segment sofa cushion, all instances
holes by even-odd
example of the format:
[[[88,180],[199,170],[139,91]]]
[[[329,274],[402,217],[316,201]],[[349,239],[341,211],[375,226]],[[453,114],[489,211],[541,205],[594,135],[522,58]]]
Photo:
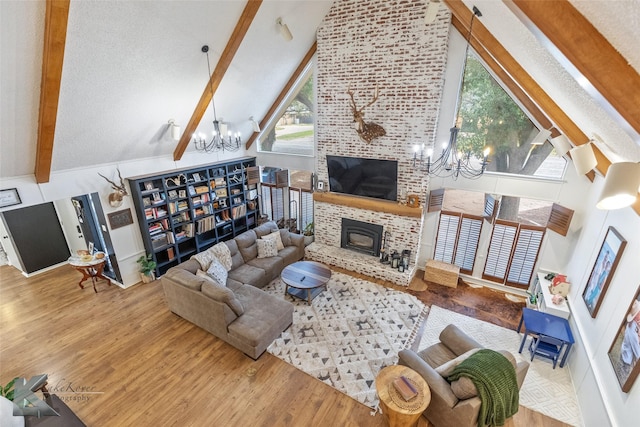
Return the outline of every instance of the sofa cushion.
[[[220,242],[207,250],[212,252],[220,263],[224,266],[227,271],[231,270],[232,266],[232,260],[230,250],[228,246],[224,242]]]
[[[281,257],[270,257],[268,258],[257,258],[253,260],[248,262],[247,264],[265,271],[266,276],[265,278],[267,282],[268,282],[278,277],[285,265]]]
[[[257,239],[256,241],[258,253],[257,258],[259,259],[264,258],[275,257],[278,253],[277,247],[277,243],[275,239]]]
[[[232,265],[231,270],[235,269],[244,264],[244,260],[238,249],[237,244],[235,240],[229,240],[224,242],[229,249],[232,261]]]
[[[284,247],[289,246],[293,244],[292,242],[291,235],[292,235],[288,230],[282,229],[280,230],[279,231],[281,240],[283,244]]]
[[[272,233],[279,230],[275,222],[273,221],[269,221],[256,227],[253,230],[258,238],[262,238],[264,236]]]
[[[222,286],[226,286],[226,283],[228,275],[227,269],[222,264],[218,259],[214,259],[206,273],[215,281]]]
[[[287,246],[282,250],[278,251],[278,257],[283,258],[283,265],[286,266],[295,262],[303,258],[304,256],[304,250],[296,246]]]
[[[201,290],[203,294],[214,300],[225,304],[238,316],[242,316],[244,313],[244,308],[241,302],[236,297],[233,291],[232,291],[225,286],[219,284],[206,275],[203,279]]]
[[[281,234],[279,230],[276,231],[271,233],[267,235],[262,236],[259,240],[261,239],[264,240],[275,240],[278,252],[279,251],[285,248],[282,239]]]
[[[463,400],[471,398],[477,396],[478,392],[476,387],[470,378],[462,376],[458,380],[451,382],[451,389],[452,391],[458,399]]]
[[[257,243],[256,245],[257,236],[254,230],[248,230],[235,237],[234,239],[245,263],[251,260],[256,258],[258,254],[257,249]]]
[[[474,348],[439,366],[435,369],[440,375],[444,377],[448,377],[459,364],[473,354],[481,348]]]
[[[236,269],[229,271],[229,277],[235,280],[244,284],[248,284],[259,287],[263,287],[267,284],[269,280],[267,277],[265,270],[248,264],[243,264]]]
[[[439,342],[430,346],[425,349],[420,351],[418,354],[422,360],[424,360],[430,367],[435,368],[457,357],[457,355],[451,351],[448,347],[443,344]]]

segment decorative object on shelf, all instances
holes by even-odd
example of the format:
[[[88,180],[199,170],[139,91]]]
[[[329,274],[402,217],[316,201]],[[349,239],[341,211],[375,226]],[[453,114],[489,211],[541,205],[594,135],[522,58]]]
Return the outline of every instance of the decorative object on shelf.
[[[6,189],[0,190],[0,207],[5,207],[14,205],[21,204],[21,200],[17,188],[12,188],[10,189]]]
[[[592,270],[582,295],[591,317],[595,318],[622,254],[627,242],[611,225],[608,229]]]
[[[568,283],[565,275],[556,275],[552,280],[550,285],[549,290],[552,295],[559,295],[565,297],[568,295],[570,287],[570,283]]]
[[[407,195],[407,206],[414,208],[416,208],[420,207],[419,195],[415,194],[411,194]]]
[[[528,291],[526,292],[528,296],[526,300],[526,306],[529,308],[537,309],[537,305],[538,297],[536,293],[528,292]]]
[[[404,267],[404,269],[407,269],[409,267],[410,261],[410,257],[411,251],[407,249],[406,249],[402,251],[401,262],[401,263]]]
[[[596,207],[600,209],[610,210],[623,208],[632,205],[636,200],[638,193],[638,189],[640,186],[640,163],[636,162],[620,162],[616,163],[612,163],[606,173],[603,189],[598,201]]]
[[[173,119],[169,119],[168,121],[169,129],[171,137],[174,141],[179,141],[180,137],[180,133],[181,129],[179,125],[175,124],[175,120]]]
[[[634,354],[633,349],[637,349],[640,344],[640,337],[637,332],[640,327],[640,286],[634,296],[623,318],[622,323],[609,349],[608,354],[612,366],[623,392],[628,393],[640,372],[640,360]]]
[[[280,16],[276,20],[276,24],[281,35],[284,39],[286,41],[291,41],[293,38],[293,36],[286,23],[285,24]]]
[[[97,174],[102,177],[109,183],[110,183],[114,192],[110,193],[108,197],[109,205],[112,207],[118,207],[122,205],[123,200],[124,196],[128,196],[127,190],[119,169],[117,169],[118,174],[120,181],[120,185],[117,184],[109,179],[103,175],[99,173]]]
[[[152,254],[148,254],[146,255],[142,255],[138,258],[136,262],[140,265],[140,269],[139,269],[143,283],[148,283],[155,280],[155,269],[157,265],[153,258]]]
[[[565,299],[563,295],[558,294],[554,294],[552,298],[552,303],[558,305],[559,305],[563,303]]]
[[[214,100],[214,92],[211,79],[209,79],[209,84],[211,85],[212,107],[214,118],[213,124],[214,128],[211,140],[207,142],[206,135],[202,133],[198,134],[193,133],[193,142],[197,150],[207,152],[230,151],[236,151],[240,148],[241,136],[239,132],[234,133],[229,129],[225,123],[221,123],[217,118]],[[208,75],[211,76],[210,64],[208,51],[209,47],[205,44],[201,49],[207,56]]]
[[[354,122],[356,123],[356,130],[361,139],[369,144],[374,139],[378,137],[385,136],[386,132],[382,126],[372,122],[364,122],[364,109],[376,102],[379,95],[378,86],[376,85],[374,92],[374,96],[371,102],[358,109],[354,99],[354,93],[349,86],[347,93],[350,97],[350,105],[352,110]]]
[[[461,128],[462,118],[460,115],[462,96],[465,80],[465,73],[468,54],[470,45],[469,41],[472,34],[473,23],[476,17],[481,17],[482,14],[478,8],[474,6],[468,34],[466,38],[466,45],[465,56],[463,66],[463,75],[459,89],[456,107],[456,119],[454,125],[450,130],[450,135],[449,142],[443,144],[442,151],[436,159],[433,159],[434,151],[432,147],[425,150],[425,145],[415,145],[414,150],[413,169],[425,172],[429,175],[443,177],[450,177],[454,179],[461,177],[469,179],[474,179],[479,177],[483,174],[488,163],[488,157],[490,150],[487,146],[483,152],[483,158],[479,159],[469,151],[463,153],[457,143],[458,134]]]

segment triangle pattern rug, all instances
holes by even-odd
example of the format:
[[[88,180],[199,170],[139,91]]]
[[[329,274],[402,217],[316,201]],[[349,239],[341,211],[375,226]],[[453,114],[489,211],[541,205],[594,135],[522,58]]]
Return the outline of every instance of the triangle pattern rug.
[[[530,340],[526,342],[522,354],[517,353],[523,336],[514,330],[508,329],[453,312],[434,305],[430,307],[429,314],[419,345],[419,351],[439,341],[439,334],[448,324],[454,324],[485,347],[496,350],[504,349],[510,351],[518,361],[526,360],[530,362],[530,367],[520,392],[520,404],[528,408],[573,426],[582,426],[583,424],[572,379],[568,367],[553,369],[551,360],[537,357],[531,362],[528,347]]]
[[[418,329],[427,312],[425,305],[412,295],[391,289],[338,272],[333,272],[326,290],[312,300],[312,304],[296,299],[292,301],[294,305],[293,323],[266,351],[370,407],[375,408],[378,402],[375,387],[375,378],[382,368],[397,363],[399,351],[410,346],[415,340]],[[284,299],[284,285],[279,278],[267,285],[263,290]],[[289,296],[285,296],[288,301],[293,299]]]

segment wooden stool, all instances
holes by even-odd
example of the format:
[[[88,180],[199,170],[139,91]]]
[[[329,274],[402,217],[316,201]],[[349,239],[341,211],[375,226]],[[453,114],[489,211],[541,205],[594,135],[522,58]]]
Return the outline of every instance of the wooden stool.
[[[424,280],[430,282],[454,288],[456,288],[460,269],[458,266],[435,260],[428,260],[425,269]]]
[[[376,378],[376,389],[380,402],[380,407],[385,418],[391,427],[407,427],[414,426],[424,411],[430,403],[431,395],[429,387],[426,381],[416,372],[406,366],[394,365],[383,368]],[[418,391],[418,395],[406,402],[395,389],[393,385],[393,381],[400,376],[407,378]]]

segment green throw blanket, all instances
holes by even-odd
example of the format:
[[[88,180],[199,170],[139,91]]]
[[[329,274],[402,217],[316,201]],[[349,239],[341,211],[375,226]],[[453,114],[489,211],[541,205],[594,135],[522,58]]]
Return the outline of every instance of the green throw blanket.
[[[480,413],[478,419],[478,426],[503,426],[506,420],[517,412],[519,408],[519,393],[515,370],[510,361],[500,353],[486,348],[478,351],[459,364],[447,379],[450,383],[464,376],[469,377],[476,387],[481,401]]]

